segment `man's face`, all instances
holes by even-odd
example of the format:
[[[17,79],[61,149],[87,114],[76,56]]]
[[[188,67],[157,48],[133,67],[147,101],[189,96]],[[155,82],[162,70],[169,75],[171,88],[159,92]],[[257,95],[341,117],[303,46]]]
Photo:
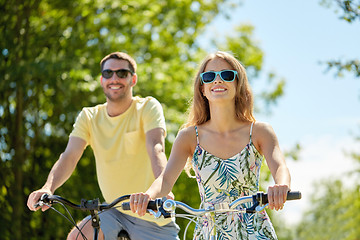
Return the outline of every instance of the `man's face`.
[[[106,96],[108,101],[118,102],[124,99],[132,97],[132,88],[136,83],[136,74],[132,75],[129,71],[126,77],[121,78],[114,72],[110,78],[102,78],[101,85]],[[106,70],[111,70],[115,71],[121,69],[130,70],[129,63],[125,60],[114,59],[110,59],[105,62],[103,67],[103,71]]]

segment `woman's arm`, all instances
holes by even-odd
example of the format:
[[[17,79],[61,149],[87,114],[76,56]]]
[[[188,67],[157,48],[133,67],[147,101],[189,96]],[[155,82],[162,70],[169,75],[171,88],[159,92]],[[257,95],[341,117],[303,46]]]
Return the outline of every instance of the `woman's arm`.
[[[166,165],[165,169],[145,193],[136,193],[131,195],[130,200],[130,205],[131,209],[134,213],[137,212],[141,216],[145,215],[146,211],[147,205],[150,199],[153,199],[166,196],[170,192],[172,188],[182,171],[185,165],[187,160],[191,155],[191,146],[194,141],[194,133],[188,128],[180,131],[174,142],[169,159]]]
[[[275,185],[268,187],[269,208],[277,210],[282,209],[284,204],[286,200],[287,193],[290,189],[291,179],[289,170],[286,164],[284,156],[281,151],[279,145],[278,140],[275,133],[273,129],[269,124],[265,123],[256,123],[253,136],[256,137],[256,141],[261,152],[265,157],[266,161],[274,180]]]

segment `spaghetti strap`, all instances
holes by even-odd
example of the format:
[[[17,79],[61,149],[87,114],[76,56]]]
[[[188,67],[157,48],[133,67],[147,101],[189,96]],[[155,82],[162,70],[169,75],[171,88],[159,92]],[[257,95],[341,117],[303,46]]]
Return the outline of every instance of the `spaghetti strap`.
[[[199,138],[197,126],[193,126],[195,127],[197,142],[197,145],[199,145]]]
[[[250,145],[252,142],[252,134],[253,126],[254,122],[251,123],[250,134]]]

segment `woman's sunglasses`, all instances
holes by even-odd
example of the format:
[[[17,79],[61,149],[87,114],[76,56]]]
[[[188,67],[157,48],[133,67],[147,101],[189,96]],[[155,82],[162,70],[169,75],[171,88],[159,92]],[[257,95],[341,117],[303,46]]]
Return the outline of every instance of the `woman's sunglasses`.
[[[234,80],[237,75],[237,71],[233,70],[225,70],[221,71],[212,71],[204,72],[200,74],[201,79],[204,84],[213,82],[216,78],[218,74],[222,80],[226,82],[230,82],[234,81]]]
[[[115,72],[118,77],[121,78],[126,78],[128,75],[129,72],[132,76],[134,74],[131,70],[127,69],[122,69],[114,70],[106,69],[102,71],[102,75],[105,79],[109,79],[113,76],[114,72]]]

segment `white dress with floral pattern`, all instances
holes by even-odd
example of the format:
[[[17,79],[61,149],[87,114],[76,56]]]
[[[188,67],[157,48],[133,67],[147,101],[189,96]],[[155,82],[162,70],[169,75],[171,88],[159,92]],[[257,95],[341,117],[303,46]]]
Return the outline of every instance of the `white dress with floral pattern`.
[[[253,123],[250,130],[250,138],[249,142],[241,152],[230,158],[226,159],[219,158],[211,154],[200,146],[197,127],[195,127],[197,138],[197,146],[194,153],[192,161],[192,166],[195,172],[200,194],[202,209],[220,202],[231,202],[239,197],[258,193],[259,185],[260,168],[264,157],[256,149],[251,139]],[[245,213],[228,213],[216,215],[208,215],[201,218],[200,223],[196,228],[194,234],[194,239],[205,240],[209,239],[209,234],[214,228],[214,219],[217,224],[216,228],[216,239],[244,239],[248,240],[267,239],[277,239],[274,229],[266,212],[264,211],[255,214]],[[250,207],[243,203],[242,207]]]

